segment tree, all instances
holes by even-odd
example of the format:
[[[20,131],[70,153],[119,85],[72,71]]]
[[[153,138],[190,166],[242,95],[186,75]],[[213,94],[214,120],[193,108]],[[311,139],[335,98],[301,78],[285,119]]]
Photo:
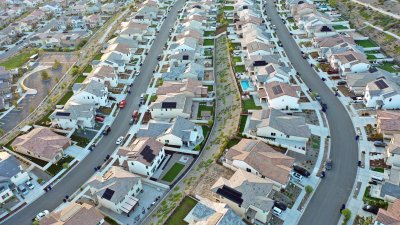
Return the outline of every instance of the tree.
[[[55,58],[54,63],[52,67],[53,70],[56,70],[60,68],[61,67],[61,63],[56,59]]]
[[[69,163],[66,162],[62,164],[63,168],[66,169],[69,167]]]
[[[329,3],[331,7],[337,7],[337,1],[335,0],[328,0],[328,4]]]
[[[341,213],[344,217],[344,219],[343,224],[347,224],[347,223],[351,217],[351,212],[347,207],[345,210],[344,208],[341,212]]]
[[[41,76],[42,80],[49,80],[51,78],[47,71],[46,72],[45,70],[41,72]]]
[[[309,185],[308,184],[305,188],[305,190],[307,194],[311,194],[313,191],[313,187]]]
[[[74,66],[71,71],[72,71],[72,75],[77,75],[79,72],[79,67],[75,66]]]

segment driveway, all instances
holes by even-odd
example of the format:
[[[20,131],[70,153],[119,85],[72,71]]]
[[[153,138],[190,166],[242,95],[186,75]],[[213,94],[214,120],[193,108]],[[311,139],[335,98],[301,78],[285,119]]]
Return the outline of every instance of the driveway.
[[[276,31],[279,39],[283,44],[285,51],[293,66],[300,74],[304,82],[314,91],[318,92],[324,102],[329,106],[326,115],[328,120],[331,137],[331,146],[330,157],[334,163],[333,170],[329,171],[324,179],[320,183],[301,218],[298,224],[305,225],[337,225],[340,215],[339,211],[341,204],[346,203],[351,192],[356,177],[358,156],[358,146],[355,140],[355,132],[352,121],[344,107],[331,91],[324,83],[310,66],[308,62],[302,58],[300,50],[279,16],[272,1],[266,1],[266,10],[271,19],[272,24],[276,25]]]
[[[135,80],[131,92],[132,94],[127,96],[127,105],[117,116],[112,126],[112,132],[101,140],[98,144],[94,152],[90,154],[69,173],[49,192],[37,199],[34,203],[27,206],[3,223],[12,225],[16,224],[21,225],[31,225],[31,219],[35,217],[37,213],[45,209],[52,211],[60,204],[66,195],[70,195],[81,187],[94,173],[94,168],[102,164],[107,155],[111,155],[115,148],[115,140],[120,136],[125,136],[131,126],[127,123],[130,120],[132,111],[138,109],[139,99],[140,94],[145,92],[153,75],[153,71],[158,63],[157,58],[162,52],[162,49],[169,36],[169,30],[173,25],[177,17],[178,10],[183,6],[184,0],[179,0],[174,5],[163,24],[160,31],[145,60],[140,70],[140,74]]]

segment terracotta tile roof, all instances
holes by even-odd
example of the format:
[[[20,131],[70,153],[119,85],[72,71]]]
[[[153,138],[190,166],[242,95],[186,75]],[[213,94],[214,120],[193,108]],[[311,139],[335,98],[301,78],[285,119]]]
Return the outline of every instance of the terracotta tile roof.
[[[157,156],[160,152],[164,145],[160,142],[153,138],[137,138],[131,145],[127,147],[121,147],[118,152],[118,155],[122,156],[126,156],[128,157],[128,161],[137,161],[142,163],[146,165],[152,165],[152,163],[145,159],[145,154],[141,154],[142,152],[151,150],[150,151],[150,153]]]
[[[356,45],[355,40],[354,42],[353,38],[341,35],[334,35],[336,36],[326,37],[320,37],[314,38],[314,42],[317,42],[320,48],[321,47],[326,47],[328,48],[336,46],[344,43],[348,43],[352,45]]]
[[[282,184],[287,184],[294,161],[294,158],[285,155],[281,153],[276,151],[268,145],[261,141],[257,140],[246,139],[242,139],[238,144],[230,148],[227,152],[225,156],[228,160],[232,161],[236,160],[243,161],[258,171],[262,175],[270,179]]]
[[[42,127],[40,128],[36,128],[31,131],[27,134],[22,135],[16,138],[12,144],[13,150],[27,154],[26,152],[28,151],[43,158],[43,160],[48,159],[52,159],[70,145],[71,142],[69,138],[58,134],[46,127]]]
[[[376,221],[382,223],[380,224],[389,225],[400,225],[400,201],[399,199],[390,204],[387,210],[381,209],[379,209],[376,219]]]
[[[197,80],[191,79],[185,79],[187,80],[177,81],[178,82],[165,81],[162,86],[158,87],[157,91],[156,92],[157,95],[165,95],[169,93],[175,93],[190,92],[194,94],[194,96],[202,96],[207,95],[208,91],[207,92],[207,87],[202,86],[202,82]]]
[[[399,131],[400,133],[400,110],[378,110],[377,113],[377,122],[378,126],[381,131],[382,132],[395,131]]]

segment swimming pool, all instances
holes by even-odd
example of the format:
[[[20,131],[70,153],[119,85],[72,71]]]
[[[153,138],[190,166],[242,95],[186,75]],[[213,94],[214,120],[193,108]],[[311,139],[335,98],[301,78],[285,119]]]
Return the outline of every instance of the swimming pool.
[[[251,90],[250,85],[250,81],[248,80],[242,80],[240,81],[242,88],[242,90],[245,91]]]

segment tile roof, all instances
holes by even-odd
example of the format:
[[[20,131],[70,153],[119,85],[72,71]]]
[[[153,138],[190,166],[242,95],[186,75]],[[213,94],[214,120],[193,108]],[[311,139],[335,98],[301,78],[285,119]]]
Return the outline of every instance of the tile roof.
[[[399,225],[400,223],[400,201],[399,199],[388,205],[388,210],[383,209],[379,209],[377,216],[375,220],[376,221],[382,223],[380,224],[389,225]]]
[[[400,132],[400,110],[378,110],[377,113],[377,117],[376,117],[378,121],[378,125],[381,131],[384,132],[396,131]]]
[[[155,138],[151,138],[145,137],[147,138],[139,138],[134,141],[130,146],[126,147],[121,147],[118,151],[118,155],[122,156],[126,156],[128,157],[128,161],[137,161],[142,163],[146,165],[152,165],[152,161],[148,161],[148,160],[145,155],[148,151],[152,154],[156,156],[159,155],[159,154],[162,149],[164,145],[160,142],[154,139]]]
[[[255,169],[262,175],[270,179],[282,184],[286,184],[289,180],[289,175],[292,168],[294,162],[294,158],[285,155],[275,150],[264,142],[257,140],[246,139],[242,139],[238,144],[230,148],[227,152],[225,156],[228,160],[232,161],[237,160],[245,162]]]
[[[265,92],[268,99],[274,99],[283,96],[289,96],[297,98],[299,98],[298,89],[299,91],[298,86],[292,86],[286,83],[279,82],[275,81],[265,84],[265,89],[259,91],[263,91]]]
[[[183,79],[185,80],[173,82],[175,81],[166,81],[159,87],[158,88],[156,92],[157,95],[165,95],[169,93],[176,93],[189,92],[193,93],[194,96],[200,96],[205,95],[208,93],[207,88],[208,87],[202,86],[202,82],[197,80],[191,79]]]

